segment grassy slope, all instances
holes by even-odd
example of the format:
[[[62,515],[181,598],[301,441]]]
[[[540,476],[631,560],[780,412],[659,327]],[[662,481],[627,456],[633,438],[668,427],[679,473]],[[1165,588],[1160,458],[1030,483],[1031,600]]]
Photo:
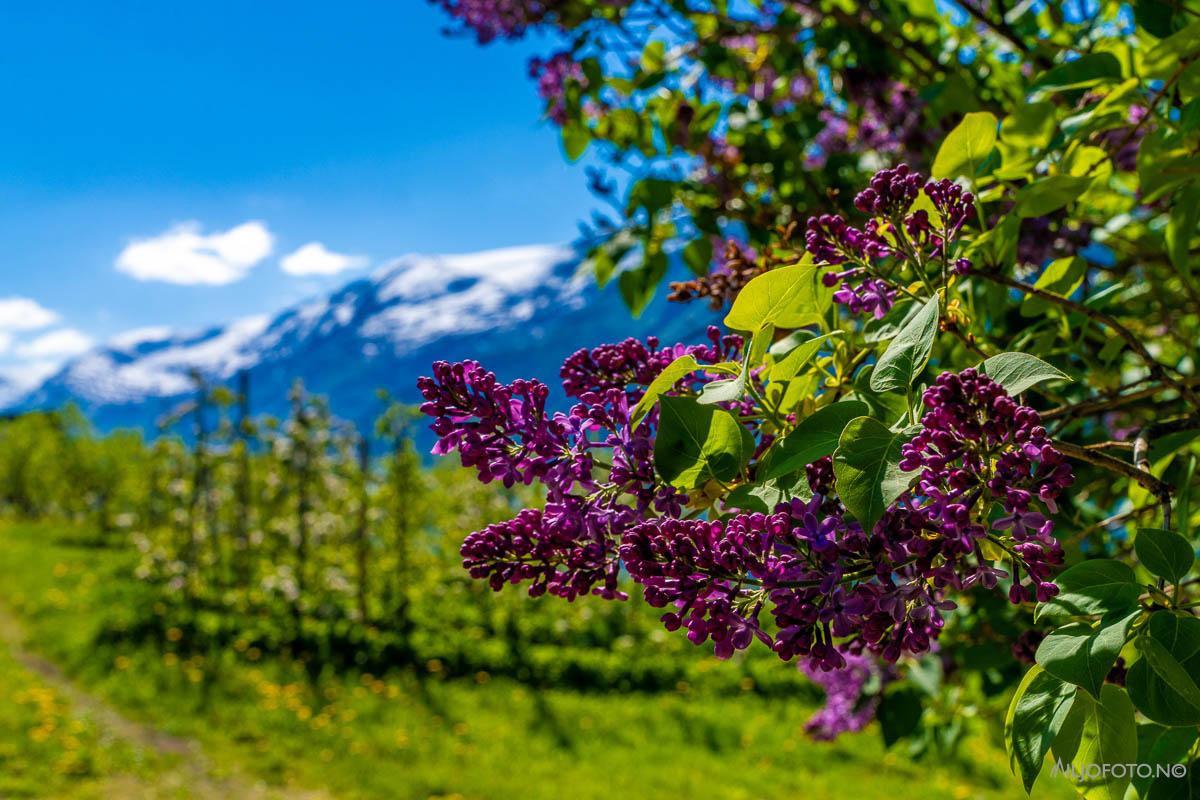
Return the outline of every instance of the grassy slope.
[[[32,671],[20,664],[5,650],[0,649],[0,797],[11,798],[46,796],[70,791],[77,796],[101,796],[109,778],[116,775],[148,777],[158,773],[155,756],[108,737],[88,714],[72,707],[69,701]]]
[[[254,665],[222,655],[182,660],[169,654],[93,642],[102,611],[111,618],[126,613],[140,589],[129,577],[129,554],[75,546],[45,525],[0,525],[0,600],[14,609],[44,653],[65,665],[83,685],[123,710],[174,733],[201,739],[213,762],[237,766],[278,785],[323,786],[350,797],[591,798],[672,796],[736,798],[782,797],[999,798],[1024,796],[1009,774],[1002,754],[978,736],[969,742],[963,765],[913,764],[897,752],[884,752],[874,731],[826,745],[807,741],[801,729],[812,708],[746,694],[716,697],[687,690],[661,695],[584,695],[567,691],[540,692],[482,675],[476,683],[406,676],[330,678],[313,687],[286,665],[266,659]],[[35,719],[12,715],[5,670],[12,667],[0,659],[0,755],[17,746],[31,787],[50,774],[55,788],[66,784],[56,753],[33,752],[20,741]],[[113,758],[96,737],[84,737],[77,748],[102,761]],[[1073,797],[1065,783],[1040,787],[1039,797]]]

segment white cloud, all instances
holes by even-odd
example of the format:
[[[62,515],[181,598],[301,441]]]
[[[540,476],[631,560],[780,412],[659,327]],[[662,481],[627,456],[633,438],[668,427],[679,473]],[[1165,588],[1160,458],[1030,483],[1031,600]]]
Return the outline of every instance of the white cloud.
[[[360,268],[367,264],[367,258],[362,256],[342,254],[330,251],[321,242],[312,242],[304,245],[280,260],[281,269],[292,275],[333,275],[349,269]]]
[[[59,319],[58,314],[45,308],[32,299],[14,296],[0,299],[0,330],[19,331],[35,330],[52,324]]]
[[[3,354],[9,351],[13,343],[13,338],[12,334],[4,331],[0,331],[0,354]]]
[[[39,360],[70,357],[88,351],[93,345],[92,339],[85,334],[73,328],[62,328],[42,335],[26,343],[18,345],[15,352],[20,358],[28,360]]]
[[[116,258],[116,269],[139,280],[148,281],[153,280],[185,285],[222,285],[235,282],[245,277],[249,270],[269,256],[273,248],[274,238],[264,223],[257,221],[246,222],[223,232],[202,234],[200,223],[194,221],[175,225],[159,236],[134,240]]]

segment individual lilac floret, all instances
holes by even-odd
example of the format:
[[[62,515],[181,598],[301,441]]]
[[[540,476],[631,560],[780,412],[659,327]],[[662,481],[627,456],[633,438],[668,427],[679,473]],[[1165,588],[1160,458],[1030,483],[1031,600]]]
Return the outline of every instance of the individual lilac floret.
[[[872,313],[875,319],[882,319],[893,306],[897,292],[886,282],[877,278],[869,278],[856,285],[848,281],[842,283],[841,288],[832,296],[835,302],[845,305],[851,313]]]

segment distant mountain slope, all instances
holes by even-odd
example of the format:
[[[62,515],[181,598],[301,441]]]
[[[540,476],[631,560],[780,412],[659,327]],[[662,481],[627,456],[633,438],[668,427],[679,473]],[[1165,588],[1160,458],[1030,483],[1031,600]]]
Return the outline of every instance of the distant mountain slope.
[[[414,381],[436,360],[474,358],[506,380],[535,376],[558,388],[558,366],[573,350],[630,336],[659,335],[665,342],[701,340],[712,315],[697,305],[681,307],[658,299],[639,320],[632,320],[614,288],[600,290],[587,278],[578,276],[578,257],[572,249],[555,246],[526,246],[463,255],[402,257],[320,299],[294,306],[276,315],[247,318],[193,334],[153,328],[127,333],[72,361],[15,404],[17,411],[75,403],[102,429],[133,426],[152,433],[157,419],[191,393],[193,369],[210,381],[230,381],[241,369],[249,372],[253,413],[285,414],[289,385],[299,377],[310,391],[327,396],[336,415],[360,424],[373,418],[380,410],[376,390],[382,387],[404,401],[418,402]]]

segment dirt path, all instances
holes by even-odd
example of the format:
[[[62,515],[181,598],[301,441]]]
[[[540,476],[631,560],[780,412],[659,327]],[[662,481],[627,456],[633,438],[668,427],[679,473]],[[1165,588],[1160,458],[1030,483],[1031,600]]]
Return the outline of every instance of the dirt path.
[[[4,606],[0,604],[0,647],[6,647],[16,661],[69,702],[74,710],[87,716],[108,734],[141,749],[165,756],[172,765],[149,781],[137,776],[126,775],[111,777],[94,789],[97,796],[107,798],[177,798],[249,800],[330,800],[331,796],[325,793],[269,786],[228,765],[217,771],[198,742],[173,735],[153,726],[132,720],[73,682],[59,666],[28,649],[19,620]]]

